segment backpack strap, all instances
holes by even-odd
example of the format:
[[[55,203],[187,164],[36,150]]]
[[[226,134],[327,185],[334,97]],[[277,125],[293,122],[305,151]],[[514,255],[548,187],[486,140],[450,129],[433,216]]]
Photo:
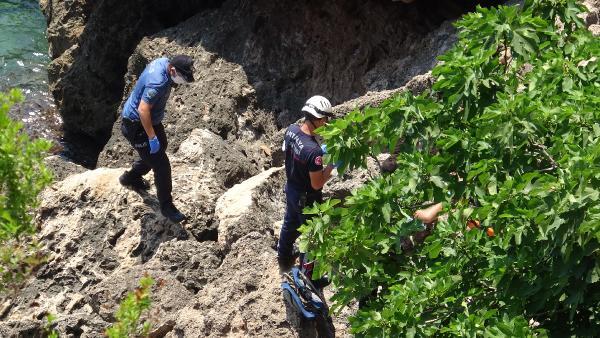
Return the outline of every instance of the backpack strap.
[[[291,304],[300,311],[303,317],[307,319],[314,320],[316,316],[314,313],[305,308],[304,304],[295,290],[290,285],[288,282],[282,282],[281,286],[283,290],[284,297],[289,297],[288,301],[290,301],[294,304]]]

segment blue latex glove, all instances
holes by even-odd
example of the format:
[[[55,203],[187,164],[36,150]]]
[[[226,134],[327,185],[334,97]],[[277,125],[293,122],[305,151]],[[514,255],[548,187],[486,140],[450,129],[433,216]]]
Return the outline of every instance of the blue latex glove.
[[[158,152],[160,149],[160,143],[157,137],[156,136],[150,139],[149,140],[150,154],[154,154]]]
[[[321,147],[321,148],[323,152],[323,154],[327,154],[327,148],[326,144],[322,144]],[[334,164],[334,168],[336,168],[340,167],[343,163],[344,162],[340,160],[338,161]]]

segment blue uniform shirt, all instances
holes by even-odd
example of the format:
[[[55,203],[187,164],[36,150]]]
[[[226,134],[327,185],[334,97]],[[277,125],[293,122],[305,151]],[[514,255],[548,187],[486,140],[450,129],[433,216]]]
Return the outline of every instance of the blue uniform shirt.
[[[316,191],[311,187],[309,172],[320,171],[323,169],[322,159],[323,153],[322,149],[313,136],[308,135],[301,131],[300,126],[293,124],[286,130],[284,138],[284,150],[286,155],[285,164],[287,182],[301,191],[308,192]]]
[[[140,120],[139,113],[137,109],[142,100],[152,106],[151,113],[152,124],[155,125],[160,123],[164,117],[166,104],[170,94],[172,85],[172,81],[167,69],[169,62],[168,58],[160,58],[151,62],[145,69],[140,76],[123,108],[122,117],[135,121]]]

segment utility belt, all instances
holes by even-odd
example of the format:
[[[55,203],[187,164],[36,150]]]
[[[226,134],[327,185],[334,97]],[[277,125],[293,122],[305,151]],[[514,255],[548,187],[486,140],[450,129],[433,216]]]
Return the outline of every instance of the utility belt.
[[[124,136],[129,142],[133,147],[139,149],[148,147],[148,139],[144,129],[141,124],[141,120],[132,120],[128,118],[123,117],[122,122],[122,132]]]
[[[141,125],[141,121],[139,120],[134,120],[124,117],[122,119],[123,123],[129,127],[130,126],[132,127]]]
[[[123,125],[125,125],[129,128],[130,127],[137,128],[142,127],[141,121],[139,120],[134,120],[124,117],[122,119]],[[153,128],[154,126],[155,128],[161,124],[159,123],[157,124],[153,124]]]

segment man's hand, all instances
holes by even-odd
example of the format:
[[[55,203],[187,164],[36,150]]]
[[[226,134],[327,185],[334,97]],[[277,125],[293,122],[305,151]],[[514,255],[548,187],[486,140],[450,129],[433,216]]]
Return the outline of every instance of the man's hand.
[[[442,209],[442,203],[438,203],[436,204],[431,206],[425,209],[421,209],[416,211],[414,214],[414,218],[420,220],[424,223],[432,223],[436,221],[437,221],[439,211],[440,213]]]
[[[150,154],[154,154],[157,153],[160,149],[160,143],[156,135],[154,137],[149,139]]]
[[[334,165],[333,163],[333,168],[337,168],[343,165],[343,161],[342,160],[338,160]],[[327,154],[327,146],[326,144],[322,144],[321,147],[322,152],[323,150],[323,154]]]

